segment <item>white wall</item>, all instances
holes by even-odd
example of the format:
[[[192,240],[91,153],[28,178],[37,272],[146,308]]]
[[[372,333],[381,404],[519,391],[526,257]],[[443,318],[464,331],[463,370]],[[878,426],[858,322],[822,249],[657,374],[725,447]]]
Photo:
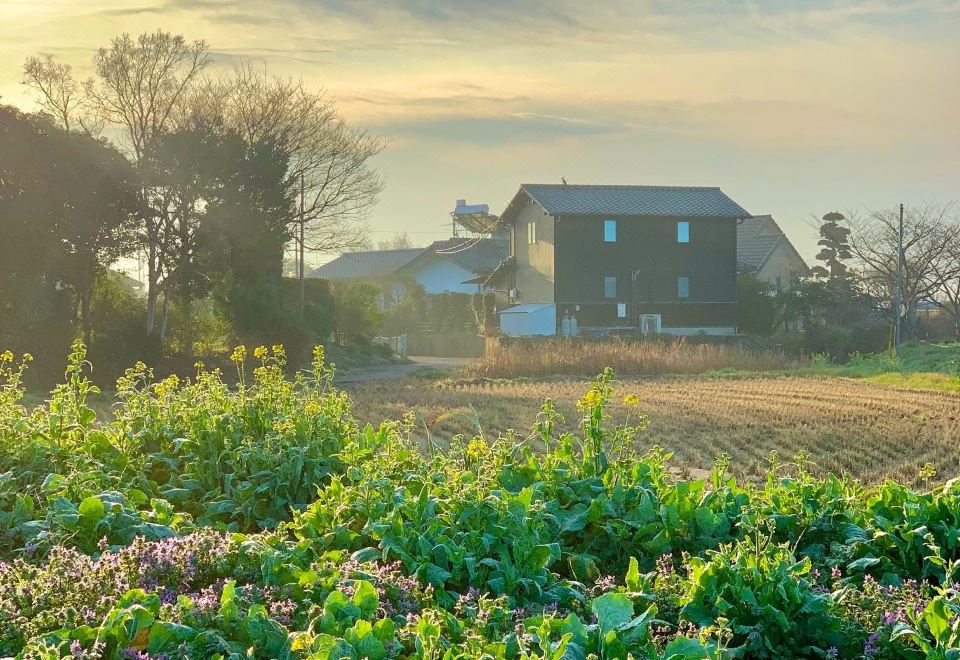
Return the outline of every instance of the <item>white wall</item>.
[[[524,304],[523,308],[530,311],[516,312],[505,310],[499,314],[501,333],[508,336],[549,336],[556,335],[557,331],[556,304]]]
[[[445,259],[431,259],[419,269],[414,275],[415,280],[423,287],[426,293],[433,294],[448,292],[452,292],[473,294],[479,292],[482,285],[461,283],[477,276],[476,275]]]

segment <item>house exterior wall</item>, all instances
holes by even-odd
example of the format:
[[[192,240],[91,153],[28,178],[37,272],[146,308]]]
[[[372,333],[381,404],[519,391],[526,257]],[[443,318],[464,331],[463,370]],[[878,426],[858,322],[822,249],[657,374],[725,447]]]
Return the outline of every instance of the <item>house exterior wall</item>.
[[[793,281],[798,277],[805,274],[808,270],[805,263],[782,239],[774,249],[756,275],[758,279],[766,283],[772,291],[788,290],[792,288]]]
[[[662,314],[662,329],[734,328],[736,323],[736,220],[732,218],[598,216],[559,216],[555,226],[556,298],[559,315],[568,310],[576,314],[580,326],[638,326],[639,314]],[[606,218],[617,220],[617,241],[604,242],[603,222]],[[690,243],[677,243],[677,220],[689,221]],[[617,278],[616,296],[610,300],[604,296],[604,281],[607,276]],[[678,298],[677,281],[681,276],[689,279],[689,298]],[[618,303],[627,304],[627,318],[618,318]]]
[[[477,275],[445,259],[430,259],[427,263],[410,274],[424,289],[427,294],[435,294],[448,292],[465,293],[472,294],[480,291],[481,285],[475,284],[463,284],[466,280],[473,279]]]
[[[515,256],[516,266],[512,288],[517,289],[518,295],[514,302],[531,303],[551,303],[555,301],[555,249],[554,218],[546,214],[540,205],[527,200],[526,204],[517,211],[511,224],[511,254]],[[536,223],[537,233],[536,244],[528,244],[527,224],[531,222]]]
[[[771,216],[765,216],[761,221],[755,232],[757,236],[778,236],[782,234],[782,232]]]

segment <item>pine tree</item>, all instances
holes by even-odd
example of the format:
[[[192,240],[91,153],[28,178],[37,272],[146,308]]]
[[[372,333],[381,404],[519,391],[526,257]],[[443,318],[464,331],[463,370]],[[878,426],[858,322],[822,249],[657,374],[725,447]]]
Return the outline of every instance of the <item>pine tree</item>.
[[[825,215],[819,231],[821,237],[817,244],[822,247],[815,258],[823,263],[812,268],[811,272],[814,276],[830,279],[846,279],[849,274],[845,261],[851,258],[849,239],[850,229],[842,224],[845,220],[844,216],[837,212],[832,212]]]

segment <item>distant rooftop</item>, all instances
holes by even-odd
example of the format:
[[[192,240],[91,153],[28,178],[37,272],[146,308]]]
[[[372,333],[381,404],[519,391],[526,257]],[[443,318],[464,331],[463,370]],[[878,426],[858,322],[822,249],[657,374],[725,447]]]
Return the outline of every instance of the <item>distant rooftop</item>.
[[[315,269],[310,273],[311,277],[326,279],[373,279],[390,276],[396,270],[411,261],[425,251],[424,247],[409,249],[364,251],[346,253]]]
[[[528,184],[522,184],[521,189],[551,214],[592,215],[599,214],[653,216],[679,216],[739,218],[750,217],[749,213],[716,187],[645,186],[639,185]]]
[[[738,269],[747,271],[759,272],[779,244],[785,243],[791,251],[796,252],[789,239],[770,215],[760,215],[742,220],[737,227],[737,253]]]
[[[348,252],[310,272],[311,277],[326,279],[377,279],[389,277],[408,266],[412,267],[421,260],[433,255],[450,261],[473,273],[480,274],[489,274],[509,255],[508,240],[491,238],[452,238],[435,242],[425,248]]]
[[[486,238],[481,239],[461,238],[453,238],[435,242],[422,254],[423,258],[432,253],[449,260],[468,271],[479,274],[490,274],[509,254],[509,243],[508,239]]]

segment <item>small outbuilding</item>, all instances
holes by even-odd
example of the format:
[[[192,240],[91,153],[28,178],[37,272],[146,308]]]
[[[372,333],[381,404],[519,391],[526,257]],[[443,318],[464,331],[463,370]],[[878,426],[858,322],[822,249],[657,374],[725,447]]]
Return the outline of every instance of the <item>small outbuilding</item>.
[[[499,314],[500,322],[500,330],[503,335],[514,336],[555,335],[557,330],[557,313],[555,304],[541,304],[528,303],[516,305],[500,310]]]

